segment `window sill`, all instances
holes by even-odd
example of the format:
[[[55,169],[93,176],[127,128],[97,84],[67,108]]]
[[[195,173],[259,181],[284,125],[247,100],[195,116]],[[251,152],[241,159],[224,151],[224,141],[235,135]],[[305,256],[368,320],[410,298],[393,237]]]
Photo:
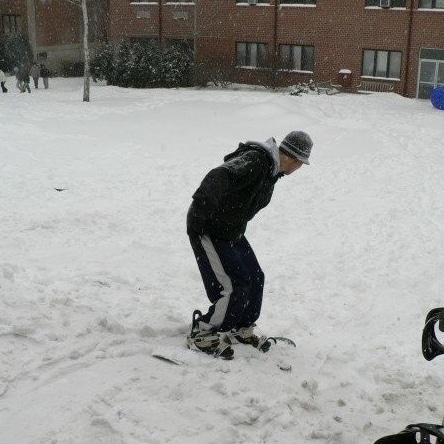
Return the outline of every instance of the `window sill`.
[[[281,4],[280,3],[279,8],[316,8],[317,5],[298,4]]]
[[[408,9],[405,7],[396,7],[384,8],[377,6],[368,6],[364,8],[367,10],[385,10],[383,11],[392,10],[399,10],[404,11]]]
[[[313,75],[314,71],[305,70],[287,69],[280,69],[277,71],[284,73],[291,73],[304,74],[308,74]]]
[[[386,81],[395,82],[400,82],[401,79],[399,78],[380,77],[366,76],[360,76],[361,79],[366,80]]]
[[[255,66],[245,66],[239,65],[234,68],[240,69],[253,70],[265,70],[266,68]]]
[[[444,8],[418,8],[418,11],[425,12],[444,12]]]

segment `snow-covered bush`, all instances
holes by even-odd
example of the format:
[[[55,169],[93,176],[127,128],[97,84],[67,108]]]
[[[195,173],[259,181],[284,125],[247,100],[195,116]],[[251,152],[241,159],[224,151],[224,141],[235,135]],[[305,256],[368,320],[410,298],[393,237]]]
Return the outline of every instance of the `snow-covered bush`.
[[[193,65],[192,57],[180,47],[172,46],[163,51],[160,66],[161,64],[161,78],[163,85],[161,85],[167,87],[188,86],[191,84],[191,76]]]
[[[0,66],[3,71],[12,71],[14,67],[23,65],[25,66],[29,66],[33,59],[31,48],[28,40],[26,37],[19,35],[13,34],[4,36],[0,40]]]
[[[157,87],[167,87],[188,86],[190,82],[192,60],[186,52],[176,47],[162,48],[154,43],[131,43],[122,41],[114,45],[107,45],[100,50],[93,61],[91,71],[94,79],[106,80],[108,84],[126,87],[142,88]]]

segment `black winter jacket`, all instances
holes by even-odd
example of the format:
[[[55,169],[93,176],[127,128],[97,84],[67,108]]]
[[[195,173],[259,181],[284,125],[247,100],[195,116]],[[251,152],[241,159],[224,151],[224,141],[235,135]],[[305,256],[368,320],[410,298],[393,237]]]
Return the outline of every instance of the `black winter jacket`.
[[[241,143],[236,151],[226,156],[222,165],[210,171],[203,180],[200,186],[193,195],[193,202],[189,209],[187,217],[187,234],[207,234],[213,237],[230,240],[236,239],[245,233],[247,224],[257,212],[269,204],[273,192],[274,186],[280,175],[273,173],[276,169],[272,155],[267,150],[260,146]]]

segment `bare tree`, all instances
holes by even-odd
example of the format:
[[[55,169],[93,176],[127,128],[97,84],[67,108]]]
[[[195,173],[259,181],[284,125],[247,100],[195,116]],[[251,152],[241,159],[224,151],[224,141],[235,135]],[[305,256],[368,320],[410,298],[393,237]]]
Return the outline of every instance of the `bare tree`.
[[[84,60],[84,83],[83,102],[90,102],[90,52],[88,39],[89,25],[88,11],[87,4],[87,0],[64,0],[70,3],[77,5],[81,7],[83,19],[83,38]]]

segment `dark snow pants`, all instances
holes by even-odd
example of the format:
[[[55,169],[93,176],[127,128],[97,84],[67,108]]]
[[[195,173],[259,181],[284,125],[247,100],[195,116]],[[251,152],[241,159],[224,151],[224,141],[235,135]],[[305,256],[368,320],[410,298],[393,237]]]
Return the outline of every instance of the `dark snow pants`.
[[[211,237],[207,235],[197,235],[191,234],[190,240],[204,284],[207,295],[212,305],[201,320],[211,327],[216,327],[218,331],[227,331],[250,326],[259,318],[262,302],[264,282],[264,274],[248,241],[244,236],[236,240],[224,240]]]

